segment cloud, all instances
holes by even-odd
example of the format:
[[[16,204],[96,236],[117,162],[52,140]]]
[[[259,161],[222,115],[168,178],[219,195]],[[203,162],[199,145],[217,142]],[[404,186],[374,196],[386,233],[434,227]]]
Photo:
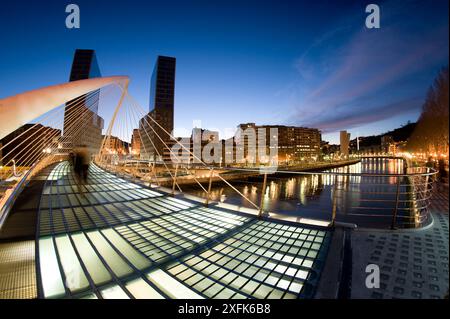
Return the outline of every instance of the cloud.
[[[332,132],[379,121],[413,110],[418,111],[430,83],[428,83],[430,69],[437,68],[448,60],[448,19],[430,24],[429,20],[432,15],[428,12],[422,13],[421,8],[416,8],[412,16],[406,6],[400,6],[386,2],[382,11],[388,13],[383,17],[381,29],[370,30],[358,24],[349,29],[347,21],[326,34],[313,43],[297,61],[295,66],[299,71],[302,95],[293,102],[293,110],[285,121],[292,125],[314,126],[320,128],[325,132]]]
[[[351,113],[343,112],[345,113],[338,113],[334,112],[330,115],[321,117],[315,122],[311,123],[313,127],[318,127],[325,133],[335,132],[344,129],[349,129],[369,123],[374,123],[385,119],[394,117],[398,115],[417,112],[421,107],[423,103],[422,97],[415,97],[387,104],[380,105],[366,109],[359,109]]]

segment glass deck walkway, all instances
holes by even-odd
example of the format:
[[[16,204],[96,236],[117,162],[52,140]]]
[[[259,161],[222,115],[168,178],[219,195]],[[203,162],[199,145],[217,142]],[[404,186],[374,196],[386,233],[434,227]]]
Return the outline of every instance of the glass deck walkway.
[[[38,297],[46,298],[313,298],[328,248],[331,234],[324,228],[258,219],[254,216],[239,213],[212,206],[208,208],[194,201],[176,198],[156,189],[149,189],[106,172],[95,165],[91,165],[87,184],[79,190],[68,162],[58,163],[48,176],[41,196],[36,239],[36,276]]]

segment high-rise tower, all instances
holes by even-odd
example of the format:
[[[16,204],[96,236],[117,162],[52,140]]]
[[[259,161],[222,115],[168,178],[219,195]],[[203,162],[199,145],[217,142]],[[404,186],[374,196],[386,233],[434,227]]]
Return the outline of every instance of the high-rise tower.
[[[100,91],[98,90],[66,103],[64,118],[64,128],[63,132],[64,146],[70,148],[79,145],[85,145],[94,153],[98,151],[101,144],[102,139],[101,135],[104,123],[103,119],[97,114]],[[74,81],[98,77],[101,76],[99,68],[94,50],[85,50],[77,49],[75,52],[70,75],[69,81]]]
[[[153,160],[159,160],[170,161],[170,152],[168,148],[172,146],[174,142],[169,135],[173,133],[174,125],[174,103],[175,77],[176,59],[172,57],[158,56],[153,72],[151,80],[149,113],[140,120],[140,129],[143,142],[141,149],[141,158]],[[156,121],[159,125],[153,122]]]
[[[341,156],[342,156],[347,159],[349,156],[350,135],[351,134],[346,132],[348,131],[340,131],[340,150]]]

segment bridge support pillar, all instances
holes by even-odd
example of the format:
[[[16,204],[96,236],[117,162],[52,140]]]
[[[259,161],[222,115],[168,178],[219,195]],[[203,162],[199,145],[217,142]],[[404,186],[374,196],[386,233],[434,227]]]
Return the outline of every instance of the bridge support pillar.
[[[258,217],[261,218],[263,214],[263,206],[265,193],[266,189],[267,181],[267,173],[265,173],[264,176],[263,185],[262,189],[260,202],[259,209],[259,213]]]
[[[398,206],[400,191],[400,183],[401,179],[400,176],[397,176],[397,181],[396,194],[396,198],[394,210],[391,225],[391,229],[396,229],[396,222],[398,210]]]
[[[214,169],[211,169],[210,171],[209,182],[208,187],[207,194],[205,202],[205,205],[207,208],[209,203],[211,190],[212,182],[213,173]]]
[[[337,175],[335,175],[334,181],[333,192],[332,205],[332,209],[331,226],[334,227],[335,225],[336,216],[337,210],[337,198],[338,182]]]
[[[178,165],[176,165],[175,170],[175,171],[173,179],[172,191],[172,195],[175,195],[175,188],[177,183],[176,182],[178,170]]]
[[[111,134],[114,123],[118,113],[122,105],[124,99],[127,92],[128,86],[128,82],[127,82],[124,87],[119,86],[122,88],[122,94],[119,101],[117,106],[114,111],[113,116],[110,122],[104,138],[100,147],[98,155],[99,159],[103,154],[103,150],[106,144],[106,141],[110,142],[109,141],[111,137]]]

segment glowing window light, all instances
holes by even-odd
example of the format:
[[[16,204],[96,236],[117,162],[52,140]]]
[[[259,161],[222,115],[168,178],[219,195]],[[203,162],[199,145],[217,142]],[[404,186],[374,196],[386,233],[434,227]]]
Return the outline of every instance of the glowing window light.
[[[101,294],[103,298],[108,299],[129,299],[128,295],[120,288],[121,287],[117,285],[115,286],[114,286],[101,290]]]
[[[41,274],[42,284],[44,292],[44,296],[47,298],[51,298],[60,297],[64,295],[65,291],[63,283],[58,266],[57,259],[54,247],[52,238],[50,237],[39,239],[39,241],[40,270]]]
[[[141,278],[134,280],[127,283],[125,285],[128,291],[130,291],[133,296],[137,299],[164,299],[164,297],[160,294]]]
[[[61,263],[63,267],[66,279],[66,284],[71,291],[74,292],[87,288],[90,285],[83,271],[70,241],[67,235],[57,236],[55,239],[59,254]]]
[[[172,298],[177,299],[204,299],[204,298],[185,286],[162,270],[158,269],[147,274],[148,278],[163,291]]]

